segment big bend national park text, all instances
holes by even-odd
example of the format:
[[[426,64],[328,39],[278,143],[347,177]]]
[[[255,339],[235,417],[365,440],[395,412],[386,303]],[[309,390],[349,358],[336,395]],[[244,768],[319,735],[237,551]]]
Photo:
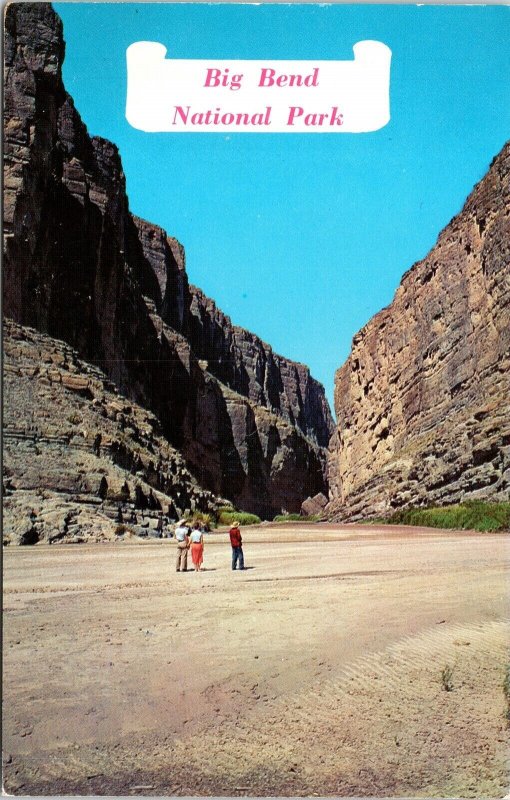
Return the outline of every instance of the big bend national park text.
[[[225,107],[217,106],[213,108],[199,109],[189,105],[174,105],[172,125],[180,124],[193,126],[200,125],[212,126],[225,125],[234,127],[271,126],[273,107],[267,104],[259,111],[251,112],[229,110]],[[337,105],[322,111],[307,110],[305,105],[291,105],[287,108],[285,124],[289,127],[320,127],[325,125],[336,126],[343,126],[343,115]],[[268,67],[261,67],[256,88],[272,88],[276,91],[284,87],[301,87],[311,89],[319,87],[319,68],[315,66],[309,74],[292,74],[278,73],[275,69]],[[232,73],[230,68],[220,69],[210,67],[206,69],[203,87],[208,89],[225,88],[233,92],[239,91],[243,86],[244,73]]]

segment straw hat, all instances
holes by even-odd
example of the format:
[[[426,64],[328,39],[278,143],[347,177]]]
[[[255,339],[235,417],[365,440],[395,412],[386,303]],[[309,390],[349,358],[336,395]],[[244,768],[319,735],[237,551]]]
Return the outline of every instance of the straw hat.
[[[178,525],[179,527],[183,525],[184,525],[188,524],[186,523],[186,519],[181,519],[178,523]]]
[[[235,521],[232,523],[232,527],[236,528],[239,527],[239,521]]]

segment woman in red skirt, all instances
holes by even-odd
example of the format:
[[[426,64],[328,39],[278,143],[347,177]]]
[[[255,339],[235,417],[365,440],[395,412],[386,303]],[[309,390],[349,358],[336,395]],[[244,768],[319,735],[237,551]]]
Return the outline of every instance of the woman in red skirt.
[[[195,523],[190,537],[191,541],[191,555],[195,571],[200,571],[202,566],[204,545],[203,544],[203,536],[198,523]]]

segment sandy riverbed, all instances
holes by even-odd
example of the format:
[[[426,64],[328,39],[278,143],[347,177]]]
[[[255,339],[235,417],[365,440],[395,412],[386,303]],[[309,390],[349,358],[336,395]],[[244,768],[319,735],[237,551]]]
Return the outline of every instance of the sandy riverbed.
[[[6,791],[19,794],[288,795],[503,797],[508,788],[508,731],[502,687],[509,641],[508,574],[508,536],[406,529],[303,525],[244,530],[247,571],[232,573],[226,534],[207,536],[204,573],[175,573],[175,543],[166,540],[129,544],[7,548],[4,552],[4,775]],[[444,690],[442,671],[451,667],[451,691]]]

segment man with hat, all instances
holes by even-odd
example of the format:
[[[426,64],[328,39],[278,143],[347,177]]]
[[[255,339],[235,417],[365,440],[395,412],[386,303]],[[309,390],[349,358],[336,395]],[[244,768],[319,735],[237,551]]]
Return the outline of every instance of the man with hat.
[[[239,521],[234,521],[230,530],[230,538],[232,549],[232,570],[235,570],[239,561],[239,569],[244,571],[244,558],[242,546],[242,539],[239,527]]]
[[[187,558],[190,545],[189,529],[184,518],[178,522],[175,532],[175,536],[177,544],[177,553],[176,572],[183,572],[187,571]]]

